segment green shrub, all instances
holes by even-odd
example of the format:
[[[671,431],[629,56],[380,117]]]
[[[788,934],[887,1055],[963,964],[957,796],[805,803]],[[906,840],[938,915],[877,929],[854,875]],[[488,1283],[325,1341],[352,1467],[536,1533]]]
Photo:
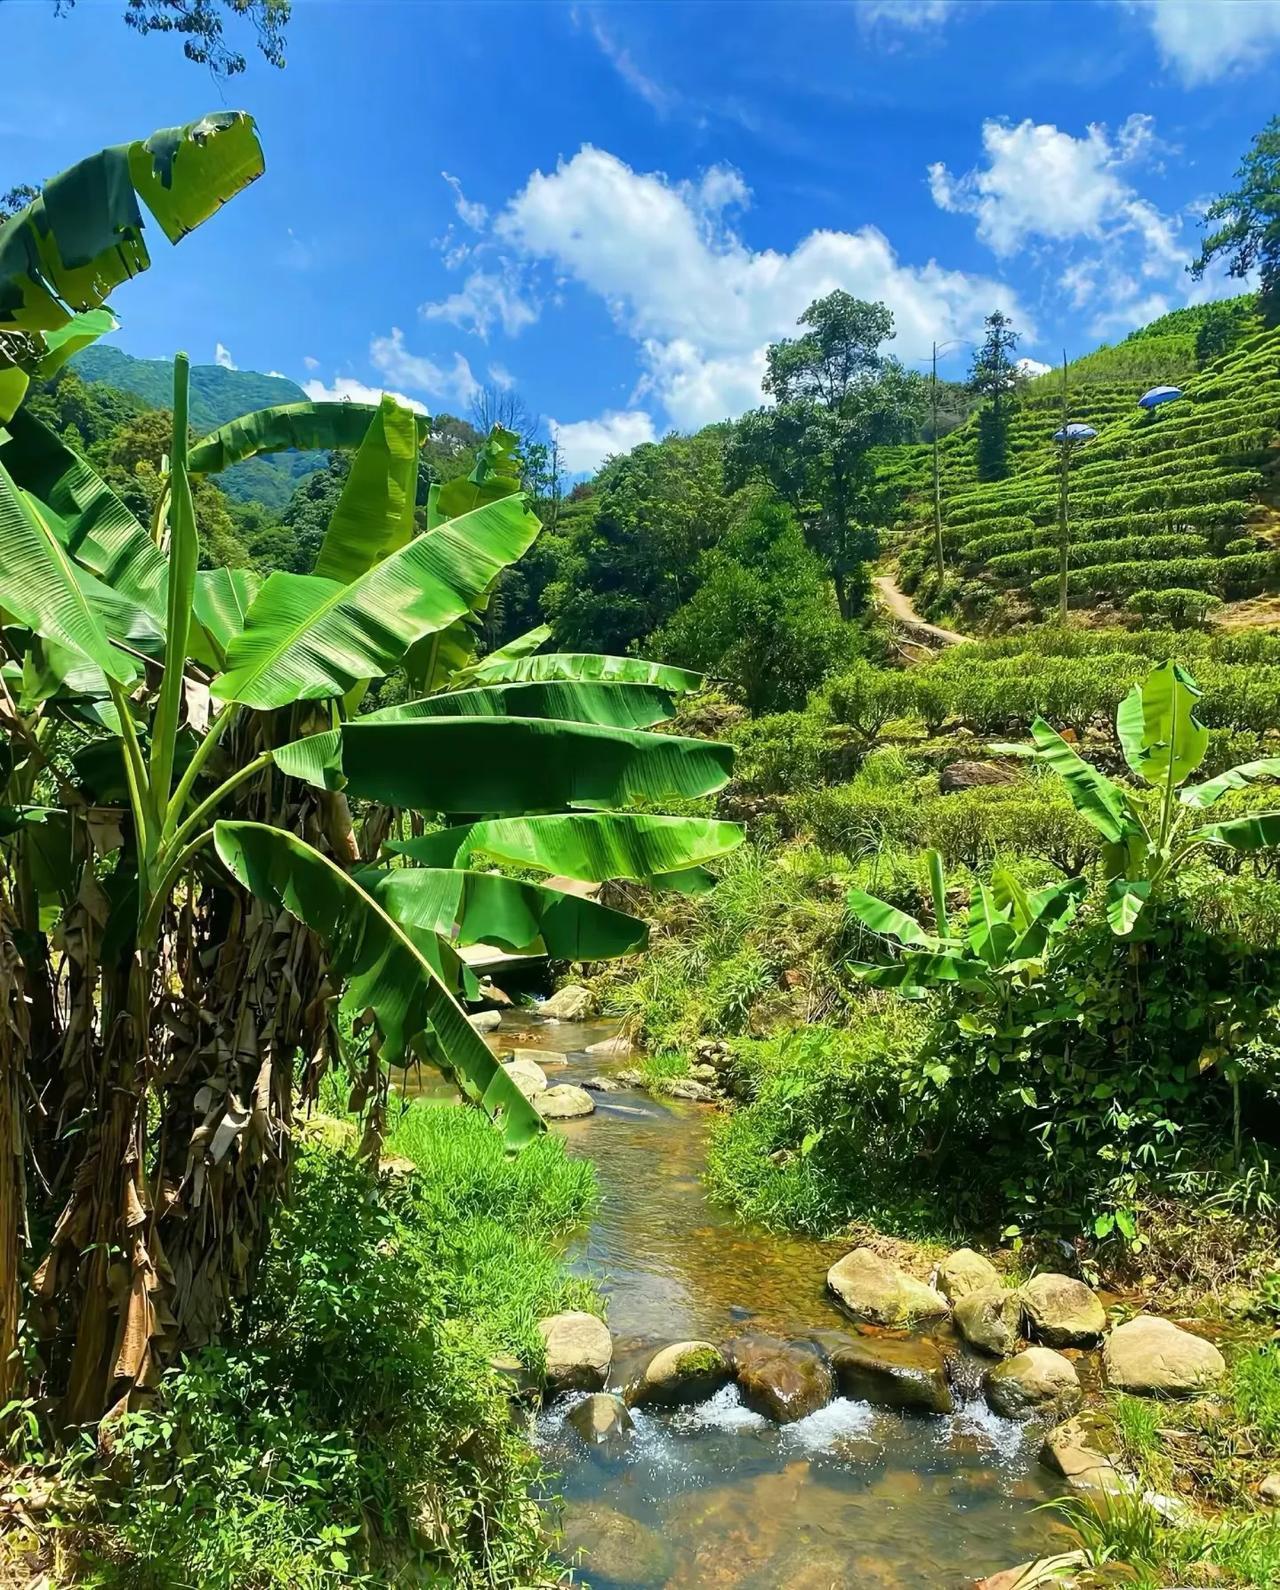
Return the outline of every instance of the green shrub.
[[[1204,590],[1172,588],[1163,590],[1139,590],[1126,601],[1126,609],[1148,618],[1164,619],[1178,629],[1193,626],[1202,626],[1210,612],[1222,606],[1222,599]]]
[[[277,1223],[250,1309],[241,1312],[223,1346],[204,1350],[165,1378],[153,1409],[124,1415],[113,1430],[111,1470],[93,1482],[105,1535],[86,1583],[152,1590],[197,1583],[229,1590],[296,1590],[435,1582],[478,1587],[528,1585],[545,1570],[547,1550],[530,1492],[539,1475],[531,1450],[510,1425],[506,1400],[486,1360],[493,1344],[528,1347],[527,1312],[563,1301],[589,1302],[582,1287],[530,1257],[533,1249],[580,1220],[594,1196],[590,1167],[568,1161],[557,1143],[536,1144],[534,1156],[506,1159],[500,1138],[476,1112],[447,1106],[414,1106],[400,1123],[395,1146],[422,1164],[425,1176],[376,1184],[352,1157],[318,1145],[300,1151],[292,1204]]]

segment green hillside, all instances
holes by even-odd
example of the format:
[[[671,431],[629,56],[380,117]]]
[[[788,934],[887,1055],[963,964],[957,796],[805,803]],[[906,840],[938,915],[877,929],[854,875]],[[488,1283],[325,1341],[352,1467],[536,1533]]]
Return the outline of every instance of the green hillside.
[[[213,365],[191,366],[191,422],[200,435],[240,415],[262,407],[304,401],[305,395],[299,386],[288,378]],[[165,360],[136,358],[113,346],[99,344],[81,351],[72,363],[80,378],[132,393],[153,407],[168,408],[172,400],[172,362]],[[251,460],[228,471],[218,482],[229,497],[237,501],[257,501],[277,511],[286,505],[299,481],[325,466],[325,454],[315,452],[295,452]]]
[[[1280,332],[1251,324],[1236,347],[1197,370],[1194,326],[1174,314],[1113,348],[1099,350],[1068,367],[1068,417],[1095,426],[1099,436],[1077,451],[1071,470],[1069,599],[1074,608],[1118,611],[1138,592],[1195,588],[1230,602],[1280,590],[1280,555],[1272,541],[1280,457]],[[1009,476],[982,484],[977,477],[977,418],[972,418],[941,443],[944,537],[949,579],[941,590],[933,569],[931,450],[925,446],[886,450],[879,462],[881,474],[908,489],[899,580],[929,615],[960,611],[970,619],[1029,620],[1051,609],[1057,598],[1059,479],[1054,432],[1062,422],[1061,375],[1054,371],[1027,384],[1016,397],[1009,429]],[[1185,398],[1151,413],[1135,406],[1143,390],[1155,383],[1179,384]]]

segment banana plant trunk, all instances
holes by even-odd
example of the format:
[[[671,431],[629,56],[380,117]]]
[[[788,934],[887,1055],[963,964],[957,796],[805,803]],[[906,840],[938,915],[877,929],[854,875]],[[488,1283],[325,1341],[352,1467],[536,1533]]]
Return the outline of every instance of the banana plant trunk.
[[[12,922],[7,903],[0,899],[0,1406],[8,1403],[20,1386],[22,1370],[18,1349],[21,1302],[21,1264],[25,1227],[26,1196],[23,1135],[25,1064],[30,1036],[21,960],[14,943]]]

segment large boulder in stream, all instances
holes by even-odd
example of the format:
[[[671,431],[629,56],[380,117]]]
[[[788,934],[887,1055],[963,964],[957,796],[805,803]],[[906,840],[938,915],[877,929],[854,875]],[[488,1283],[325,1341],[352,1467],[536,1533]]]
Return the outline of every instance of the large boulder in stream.
[[[634,1046],[630,1038],[622,1033],[587,1046],[585,1053],[595,1058],[627,1059],[632,1054]]]
[[[569,984],[559,990],[538,1006],[539,1015],[547,1019],[569,1022],[581,1022],[593,1014],[593,1000],[589,991],[581,985]]]
[[[813,1341],[788,1341],[765,1335],[743,1335],[726,1344],[725,1353],[732,1366],[744,1404],[781,1425],[799,1420],[827,1405],[835,1394],[835,1375],[825,1354]]]
[[[548,1089],[547,1077],[539,1064],[525,1057],[520,1056],[503,1062],[503,1068],[526,1099],[533,1100]]]
[[[1044,1347],[1031,1347],[988,1371],[984,1379],[984,1390],[987,1402],[994,1412],[1006,1418],[1023,1418],[1042,1411],[1062,1416],[1075,1412],[1081,1405],[1083,1394],[1077,1371],[1073,1363],[1058,1352]]]
[[[580,1505],[570,1505],[562,1530],[562,1556],[572,1562],[580,1552],[585,1560],[581,1565],[584,1576],[592,1580],[600,1579],[623,1590],[647,1590],[667,1584],[673,1566],[670,1547],[659,1532],[603,1503],[593,1502]]]
[[[571,1409],[565,1420],[588,1445],[612,1450],[623,1446],[634,1427],[634,1422],[622,1398],[614,1394],[599,1392],[585,1398]]]
[[[1026,1332],[1029,1338],[1050,1347],[1091,1347],[1098,1343],[1107,1325],[1106,1313],[1096,1294],[1080,1280],[1062,1274],[1042,1273],[1034,1277],[1021,1288]]]
[[[594,1315],[580,1311],[568,1311],[541,1319],[537,1325],[545,1346],[547,1387],[552,1392],[575,1390],[598,1391],[606,1384],[612,1362],[612,1339],[605,1323]]]
[[[553,1120],[573,1119],[593,1114],[596,1107],[591,1095],[582,1088],[572,1084],[559,1084],[535,1095],[532,1100],[535,1108],[544,1119]]]
[[[994,1357],[1005,1357],[1014,1351],[1020,1334],[1022,1311],[1022,1297],[1019,1291],[997,1286],[986,1290],[971,1292],[956,1301],[953,1308],[953,1322],[966,1343]]]
[[[938,1267],[936,1288],[954,1305],[962,1298],[976,1292],[998,1287],[1002,1284],[1000,1274],[989,1260],[972,1249],[962,1248],[949,1254]]]
[[[864,1401],[884,1407],[948,1415],[955,1409],[943,1355],[935,1344],[922,1338],[901,1340],[860,1336],[850,1338],[831,1355],[841,1394],[855,1401]]]
[[[1112,1330],[1103,1347],[1103,1371],[1109,1388],[1137,1395],[1180,1397],[1196,1395],[1214,1385],[1225,1374],[1226,1364],[1215,1345],[1161,1317],[1140,1315]]]
[[[869,1248],[859,1248],[848,1254],[828,1270],[827,1285],[847,1311],[861,1321],[886,1326],[903,1325],[915,1320],[941,1318],[949,1313],[947,1301],[934,1288],[902,1271]]]
[[[706,1341],[682,1341],[663,1348],[650,1359],[639,1379],[627,1389],[626,1400],[629,1406],[662,1405],[666,1406],[701,1402],[716,1392],[733,1377],[732,1366],[718,1347]]]

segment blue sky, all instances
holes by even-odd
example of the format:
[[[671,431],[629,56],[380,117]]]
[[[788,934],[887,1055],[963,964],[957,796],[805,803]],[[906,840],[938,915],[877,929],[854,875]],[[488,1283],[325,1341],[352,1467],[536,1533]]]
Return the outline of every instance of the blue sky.
[[[808,301],[836,287],[890,304],[904,361],[926,357],[932,339],[973,338],[993,307],[1013,314],[1030,359],[1080,352],[1192,297],[1235,290],[1220,279],[1196,289],[1185,272],[1204,202],[1227,183],[1250,138],[1276,110],[1280,0],[879,0],[771,3],[457,4],[444,0],[296,0],[283,73],[253,57],[248,72],[223,86],[183,59],[174,38],[137,36],[120,22],[125,0],[82,0],[60,20],[49,0],[0,0],[0,46],[7,92],[0,106],[0,188],[45,177],[94,149],[226,106],[254,113],[267,151],[266,177],[174,251],[157,239],[152,273],[118,293],[119,345],[138,355],[189,354],[287,374],[318,394],[397,390],[430,409],[465,412],[475,384],[509,383],[558,436],[572,470],[672,428],[689,429],[755,405],[764,345],[789,331]]]

